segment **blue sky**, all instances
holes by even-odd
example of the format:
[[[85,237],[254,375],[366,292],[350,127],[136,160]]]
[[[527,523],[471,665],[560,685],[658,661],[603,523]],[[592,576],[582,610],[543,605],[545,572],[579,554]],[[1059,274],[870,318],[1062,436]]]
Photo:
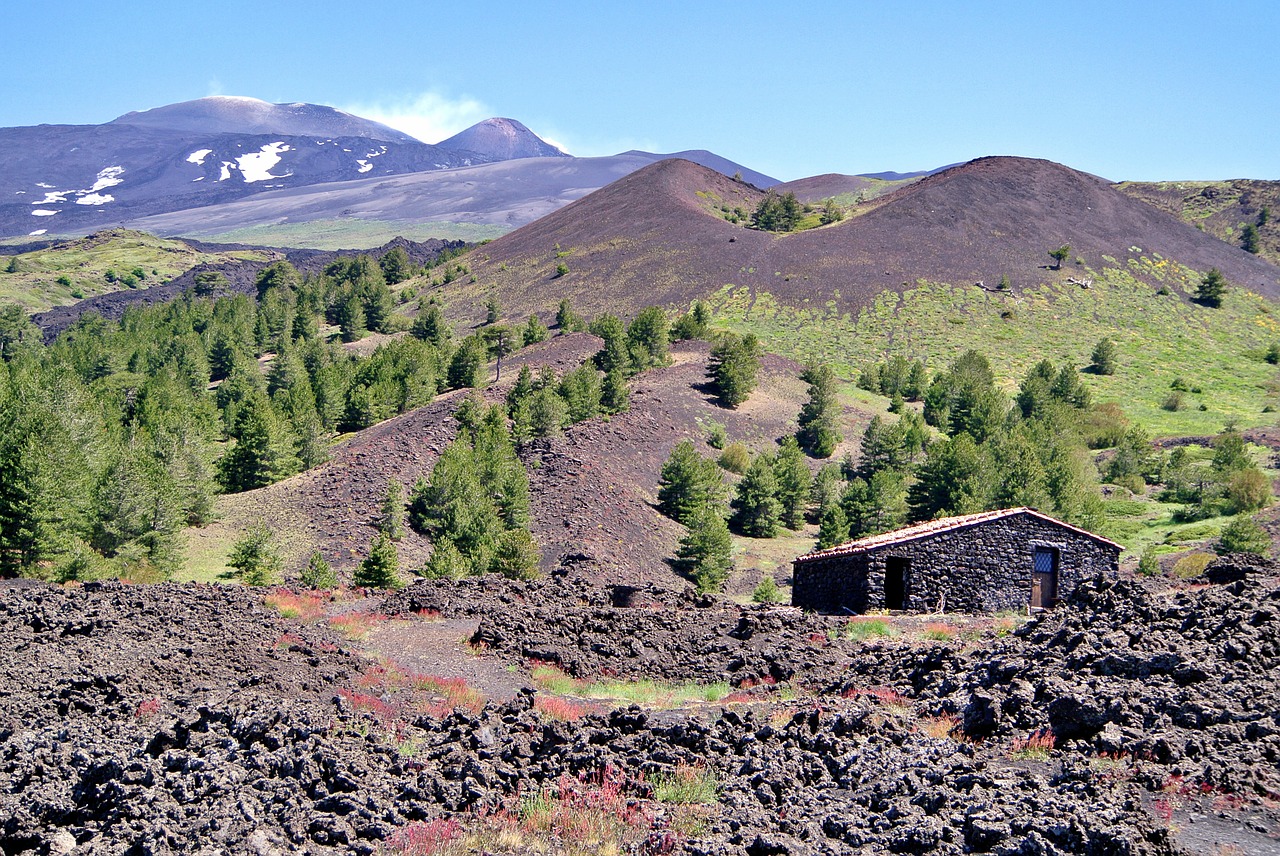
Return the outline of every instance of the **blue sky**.
[[[0,126],[103,122],[125,112],[216,94],[329,104],[386,122],[434,142],[490,115],[510,116],[578,155],[705,148],[783,180],[821,173],[924,169],[992,153],[1043,157],[1114,180],[1280,178],[1280,5],[1273,2],[840,2],[836,3],[700,2],[625,4],[586,2],[442,4],[410,0],[362,4],[226,2],[199,5],[161,0],[11,3],[0,61]]]

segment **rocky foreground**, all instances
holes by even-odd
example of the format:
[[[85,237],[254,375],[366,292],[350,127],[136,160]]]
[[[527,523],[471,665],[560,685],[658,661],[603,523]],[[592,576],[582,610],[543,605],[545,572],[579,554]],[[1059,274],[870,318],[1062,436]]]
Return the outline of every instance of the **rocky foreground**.
[[[556,663],[567,674],[730,682],[736,696],[674,710],[627,708],[564,712],[531,688],[501,703],[471,698],[445,677],[406,677],[320,624],[303,625],[263,606],[263,591],[193,585],[0,586],[0,853],[498,853],[607,851],[581,828],[534,822],[558,806],[577,819],[611,813],[620,849],[636,852],[709,854],[860,853],[1132,854],[1280,852],[1280,594],[1273,568],[1227,564],[1219,584],[1158,593],[1135,581],[1093,581],[1051,614],[974,642],[896,638],[848,642],[845,620],[804,615],[788,608],[748,608],[656,590],[598,590],[561,580],[527,584],[491,580],[419,584],[386,600],[381,611],[473,619],[477,654],[526,673],[531,659]],[[667,784],[683,777],[710,785],[711,799],[673,795]]]

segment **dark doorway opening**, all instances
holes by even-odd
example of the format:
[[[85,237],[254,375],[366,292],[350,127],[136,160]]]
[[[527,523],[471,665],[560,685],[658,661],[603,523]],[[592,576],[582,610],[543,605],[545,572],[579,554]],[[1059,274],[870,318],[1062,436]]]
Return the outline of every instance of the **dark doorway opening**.
[[[1045,609],[1053,606],[1057,598],[1057,581],[1059,562],[1059,551],[1053,548],[1043,547],[1034,547],[1030,607]]]
[[[902,610],[906,608],[907,585],[910,562],[907,558],[896,556],[888,556],[886,560],[886,566],[884,588],[884,604],[886,609],[893,610]]]

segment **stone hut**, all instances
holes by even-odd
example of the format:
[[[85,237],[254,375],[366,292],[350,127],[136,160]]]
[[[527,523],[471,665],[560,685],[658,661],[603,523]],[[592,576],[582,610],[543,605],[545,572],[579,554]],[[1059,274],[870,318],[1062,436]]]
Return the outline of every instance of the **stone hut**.
[[[864,613],[876,609],[917,611],[988,612],[1047,608],[1070,593],[1081,580],[1100,572],[1117,572],[1121,545],[1028,508],[1013,508],[941,519],[869,537],[798,557],[794,562],[792,605],[824,612]]]

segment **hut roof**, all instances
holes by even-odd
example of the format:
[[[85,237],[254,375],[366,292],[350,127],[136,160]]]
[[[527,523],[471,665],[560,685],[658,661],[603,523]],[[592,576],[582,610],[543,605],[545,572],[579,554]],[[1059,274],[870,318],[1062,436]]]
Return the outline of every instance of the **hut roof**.
[[[823,559],[859,554],[878,548],[907,542],[951,531],[963,529],[1020,515],[1026,515],[1045,521],[1087,537],[1102,544],[1122,550],[1122,546],[1110,540],[1027,507],[1018,507],[938,519],[896,530],[867,537],[803,555],[793,560],[798,564]]]

